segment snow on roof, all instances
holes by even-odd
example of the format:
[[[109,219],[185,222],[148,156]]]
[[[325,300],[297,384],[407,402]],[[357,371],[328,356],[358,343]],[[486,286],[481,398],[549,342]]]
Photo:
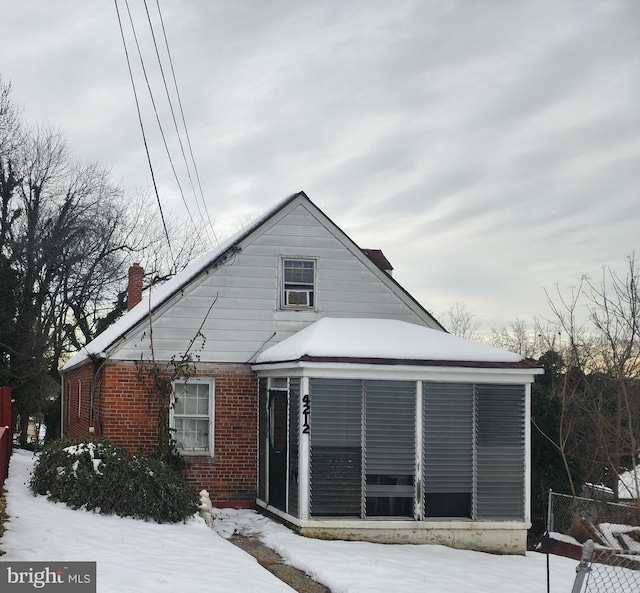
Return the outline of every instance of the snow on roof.
[[[303,191],[290,196],[276,204],[255,220],[222,243],[192,262],[168,281],[158,287],[151,290],[149,295],[103,332],[67,361],[63,368],[65,370],[77,365],[93,355],[98,355],[107,349],[148,315],[150,310],[154,310],[166,300],[179,291],[240,240],[253,231],[287,203],[299,195],[306,196]]]
[[[523,361],[523,357],[514,353],[464,339],[444,332],[397,320],[388,319],[336,318],[324,317],[290,337],[262,352],[256,359],[256,364],[281,362],[297,360],[304,356],[319,357],[330,357],[423,360],[505,363],[515,363]]]

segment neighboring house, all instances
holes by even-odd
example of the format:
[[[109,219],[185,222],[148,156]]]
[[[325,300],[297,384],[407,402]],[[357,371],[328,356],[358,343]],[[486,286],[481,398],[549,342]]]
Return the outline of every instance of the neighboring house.
[[[618,493],[619,501],[622,502],[638,503],[640,500],[640,469],[636,468],[637,469],[625,472],[619,476],[618,485]]]
[[[63,426],[65,435],[101,434],[126,446],[131,452],[152,453],[156,437],[157,412],[136,375],[136,361],[169,361],[185,352],[196,335],[197,372],[187,381],[175,381],[177,400],[170,419],[189,466],[188,475],[197,489],[207,488],[216,506],[258,506],[283,519],[302,533],[319,537],[381,541],[444,543],[458,547],[524,554],[529,518],[529,418],[530,386],[540,369],[515,354],[452,336],[392,277],[390,264],[379,250],[362,250],[301,192],[290,197],[146,297],[69,361],[63,369]],[[134,301],[141,297],[141,269],[134,266],[129,277]]]

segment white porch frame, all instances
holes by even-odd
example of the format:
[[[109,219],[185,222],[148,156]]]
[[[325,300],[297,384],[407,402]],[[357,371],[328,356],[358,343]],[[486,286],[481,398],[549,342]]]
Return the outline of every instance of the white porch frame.
[[[526,531],[531,527],[530,512],[530,466],[531,444],[530,420],[531,386],[534,376],[544,371],[538,368],[493,368],[438,366],[388,365],[302,361],[257,364],[252,367],[259,377],[285,377],[301,379],[299,410],[299,518],[271,506],[261,500],[256,501],[257,505],[291,525],[303,534],[331,539],[361,539],[380,542],[443,543],[449,546],[503,553],[524,553],[526,548]],[[310,378],[416,381],[416,444],[418,452],[422,450],[422,381],[509,384],[523,384],[525,389],[525,418],[524,521],[425,520],[421,508],[417,520],[400,520],[385,517],[361,519],[324,517],[320,519],[310,517],[310,438],[303,432],[304,412],[303,396],[310,394]],[[422,458],[416,455],[416,501],[421,487]]]

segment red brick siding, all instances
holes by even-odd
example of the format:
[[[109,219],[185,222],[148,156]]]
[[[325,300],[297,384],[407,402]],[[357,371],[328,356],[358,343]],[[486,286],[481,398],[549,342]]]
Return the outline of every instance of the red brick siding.
[[[198,372],[203,376],[214,376],[215,383],[214,465],[206,472],[201,459],[195,458],[189,459],[194,463],[192,475],[195,483],[209,491],[212,502],[219,505],[223,502],[255,502],[257,481],[257,420],[258,410],[256,377],[248,365],[220,365],[215,369],[203,369]]]
[[[137,455],[150,455],[155,452],[157,432],[158,401],[148,396],[147,389],[150,384],[145,384],[138,379],[138,372],[135,363],[123,362],[109,362],[102,372],[100,387],[99,417],[102,435],[113,442],[121,444],[130,452]]]
[[[194,376],[214,379],[214,456],[188,456],[188,477],[196,490],[208,489],[213,504],[219,506],[250,506],[256,499],[257,468],[257,378],[248,365],[200,363]],[[100,420],[103,436],[126,447],[131,453],[149,455],[155,451],[157,431],[157,403],[149,399],[145,386],[137,379],[136,363],[112,361],[100,371],[100,379],[95,389],[95,417]],[[71,423],[66,424],[67,415],[65,410],[65,435],[84,436],[88,434],[88,399],[85,407],[84,398],[89,396],[92,365],[88,365],[65,374],[65,408],[71,403]],[[85,377],[82,388],[82,421],[73,418],[77,411],[77,381],[79,376]]]
[[[93,365],[89,364],[64,375],[64,397],[63,426],[65,436],[71,436],[84,437],[89,434],[91,398],[91,383],[93,372]],[[81,400],[80,405],[80,415],[78,415],[78,400],[79,396]]]

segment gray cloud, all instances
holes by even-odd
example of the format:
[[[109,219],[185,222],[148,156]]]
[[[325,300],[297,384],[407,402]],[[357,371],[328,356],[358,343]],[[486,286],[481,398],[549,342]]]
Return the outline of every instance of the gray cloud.
[[[559,282],[567,284],[607,263],[623,266],[625,256],[636,248],[640,215],[640,62],[640,4],[618,0],[587,3],[571,0],[553,2],[365,0],[345,3],[336,0],[205,2],[161,3],[193,144],[209,208],[224,234],[292,192],[303,189],[362,246],[383,248],[395,266],[397,278],[431,311],[445,311],[449,302],[464,301],[489,325],[545,312],[544,288]],[[16,98],[30,120],[46,120],[64,129],[79,156],[113,166],[114,177],[126,187],[148,186],[149,178],[113,3],[0,0],[3,17],[0,27],[0,74],[13,81]],[[163,200],[178,209],[181,203],[157,133],[135,56],[135,73]],[[152,57],[142,6],[130,2],[147,59]],[[160,107],[173,149],[177,151],[165,105]],[[148,64],[155,91],[160,94],[158,71]]]

